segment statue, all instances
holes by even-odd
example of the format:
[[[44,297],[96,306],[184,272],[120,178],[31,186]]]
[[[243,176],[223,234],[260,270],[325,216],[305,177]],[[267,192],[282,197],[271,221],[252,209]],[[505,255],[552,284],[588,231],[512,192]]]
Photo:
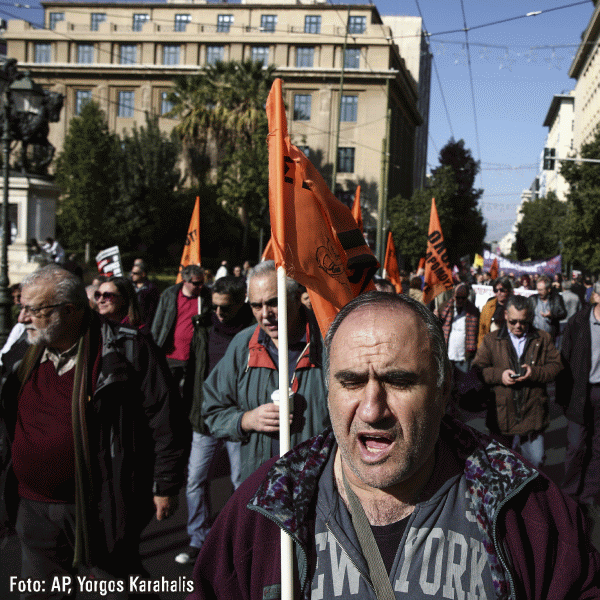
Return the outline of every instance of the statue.
[[[9,58],[0,69],[0,87],[3,97],[3,102],[9,102],[9,122],[11,141],[21,141],[21,151],[18,165],[23,173],[30,171],[42,174],[47,172],[47,168],[54,156],[55,148],[47,139],[50,122],[58,122],[64,102],[64,96],[60,93],[44,90],[38,113],[30,112],[16,111],[13,104],[10,100],[10,94],[6,93],[8,86],[24,76],[17,71],[17,61]],[[6,116],[3,110],[0,120],[0,129],[4,131]],[[28,153],[28,146],[32,146],[31,158]]]

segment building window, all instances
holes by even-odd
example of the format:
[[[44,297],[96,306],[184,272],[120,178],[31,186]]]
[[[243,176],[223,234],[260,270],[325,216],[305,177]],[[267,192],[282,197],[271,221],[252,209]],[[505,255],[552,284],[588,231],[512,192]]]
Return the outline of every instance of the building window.
[[[124,118],[132,118],[134,115],[134,91],[118,91],[118,111],[117,116]]]
[[[296,51],[296,67],[301,68],[312,68],[314,61],[314,47],[298,47]]]
[[[64,21],[65,16],[63,12],[50,12],[49,15],[49,27],[51,30],[55,30],[57,22]]]
[[[366,16],[350,16],[348,22],[348,34],[361,34],[365,32],[366,28]]]
[[[161,94],[161,102],[160,111],[161,117],[168,113],[173,109],[173,103],[168,100],[169,91],[162,91]]]
[[[77,44],[77,63],[82,64],[90,64],[94,62],[94,48],[93,44]]]
[[[137,46],[134,44],[120,44],[119,60],[119,64],[135,64],[137,60],[136,53],[137,55]]]
[[[136,32],[142,31],[143,24],[150,20],[149,14],[145,13],[133,13],[133,20],[132,27],[133,31],[138,31]]]
[[[178,65],[180,62],[180,44],[163,44],[163,65]]]
[[[311,116],[311,94],[294,94],[294,104],[293,121],[309,121]]]
[[[100,23],[102,23],[106,21],[106,13],[92,13],[91,16],[91,22],[90,27],[91,31],[98,31]]]
[[[34,63],[47,63],[51,62],[51,43],[34,43]]]
[[[79,116],[83,108],[86,103],[92,100],[92,90],[76,90],[75,95],[75,114]]]
[[[345,50],[344,61],[344,68],[349,69],[358,69],[360,66],[360,48],[348,48]]]
[[[174,31],[179,32],[185,32],[187,27],[187,23],[191,23],[191,14],[176,14],[174,22]]]
[[[321,30],[321,15],[305,15],[305,21],[304,32],[314,34],[320,34]]]
[[[355,148],[347,147],[339,147],[338,150],[338,173],[354,173],[355,152]]]
[[[264,32],[275,32],[277,23],[277,15],[261,15],[261,30]]]
[[[341,109],[340,120],[343,122],[357,122],[357,112],[358,96],[352,96],[342,95]]]
[[[229,33],[231,25],[233,25],[234,19],[234,15],[226,15],[222,14],[217,16],[217,32]]]
[[[218,61],[223,61],[224,57],[224,46],[220,46],[210,45],[212,46],[207,46],[207,50],[206,63],[210,65],[214,65]]]
[[[268,64],[269,54],[269,46],[253,46],[251,49],[251,60],[257,62],[261,62],[265,65]]]

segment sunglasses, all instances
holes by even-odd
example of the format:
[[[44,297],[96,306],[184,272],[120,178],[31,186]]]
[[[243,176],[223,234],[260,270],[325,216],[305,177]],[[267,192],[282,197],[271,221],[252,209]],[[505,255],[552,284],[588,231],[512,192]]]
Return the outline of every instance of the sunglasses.
[[[508,323],[512,326],[517,324],[525,326],[529,324],[529,322],[528,320],[524,320],[515,319],[511,320],[508,320]]]
[[[495,292],[498,293],[502,292],[506,293],[509,291],[505,288],[499,288],[495,289]]]
[[[104,292],[102,293],[98,291],[97,290],[94,294],[94,298],[97,302],[101,299],[105,300],[105,301],[113,303],[117,297],[122,297],[120,296],[122,295],[111,292]]]
[[[134,275],[141,275],[142,272],[140,271],[131,271],[131,274]]]
[[[199,287],[203,285],[204,283],[204,281],[190,281],[186,283],[188,283],[195,287]]]

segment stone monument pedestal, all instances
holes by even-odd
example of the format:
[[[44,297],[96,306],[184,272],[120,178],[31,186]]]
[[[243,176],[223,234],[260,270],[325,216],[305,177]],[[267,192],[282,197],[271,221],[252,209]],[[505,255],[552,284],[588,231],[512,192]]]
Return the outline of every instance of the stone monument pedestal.
[[[27,241],[33,237],[41,243],[48,237],[55,237],[56,211],[57,201],[60,193],[57,185],[48,178],[29,174],[19,174],[11,171],[9,183],[9,216],[11,227],[11,238],[12,242],[8,247],[8,264],[10,285],[20,282],[24,277],[38,268],[38,263],[29,261]],[[0,188],[3,194],[3,178],[0,177]]]

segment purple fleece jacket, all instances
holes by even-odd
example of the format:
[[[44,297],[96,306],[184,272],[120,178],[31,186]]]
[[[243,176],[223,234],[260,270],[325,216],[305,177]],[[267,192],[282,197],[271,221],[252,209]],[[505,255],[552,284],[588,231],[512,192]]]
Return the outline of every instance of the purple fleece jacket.
[[[574,502],[562,494],[556,485],[513,452],[459,422],[444,418],[441,432],[456,450],[457,458],[464,466],[472,501],[482,533],[498,598],[549,600],[600,599],[600,556],[590,543],[583,514]],[[310,582],[313,571],[314,511],[318,480],[329,455],[336,447],[333,432],[329,431],[297,446],[281,459],[269,461],[245,481],[226,505],[213,526],[201,550],[193,575],[195,590],[186,600],[220,599],[225,600],[267,600],[280,597],[280,525],[291,535],[295,543],[295,598],[310,598]]]

